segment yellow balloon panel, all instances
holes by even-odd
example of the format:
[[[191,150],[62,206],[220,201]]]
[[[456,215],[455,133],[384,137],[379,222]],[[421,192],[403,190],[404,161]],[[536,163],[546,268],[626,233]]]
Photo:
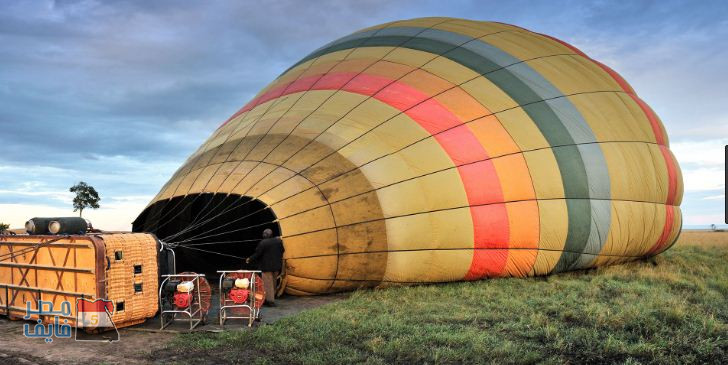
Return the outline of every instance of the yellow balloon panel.
[[[552,41],[545,37],[534,33],[526,32],[499,32],[482,38],[483,41],[505,51],[517,58],[524,61],[558,55],[574,54],[574,51],[557,42]]]
[[[598,141],[641,141],[655,143],[654,134],[647,119],[633,100],[620,93],[603,92],[605,93],[592,93],[573,95],[568,97],[584,118]]]
[[[445,18],[424,18],[393,22],[360,31],[318,48],[288,69],[226,121],[181,166],[134,223],[134,230],[150,231],[177,247],[180,268],[203,272],[240,267],[241,260],[252,253],[264,227],[283,237],[287,291],[298,296],[378,286],[482,279],[492,277],[545,275],[621,262],[657,254],[671,247],[680,232],[683,185],[680,168],[669,150],[667,135],[659,118],[617,73],[562,41],[512,25]]]

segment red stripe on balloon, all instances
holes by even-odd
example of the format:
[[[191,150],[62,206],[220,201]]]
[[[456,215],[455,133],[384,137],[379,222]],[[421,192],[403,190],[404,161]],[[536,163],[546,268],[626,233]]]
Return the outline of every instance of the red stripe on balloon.
[[[335,74],[326,74],[325,77],[321,77],[319,81],[316,84],[317,88],[323,89],[334,90],[340,89],[355,76],[355,74],[349,73],[337,73]]]
[[[429,99],[404,112],[413,119],[431,134],[435,134],[457,126],[462,125],[462,121],[444,107],[439,102],[434,99]]]
[[[495,167],[491,160],[487,160],[465,165],[459,167],[459,171],[464,180],[479,183],[475,184],[469,184],[465,186],[466,192],[468,196],[469,203],[473,205],[483,205],[496,203],[504,201],[502,191]]]
[[[667,199],[666,204],[670,205],[674,205],[676,199],[678,183],[677,178],[677,170],[675,162],[668,148],[664,145],[660,145],[659,147],[667,166],[669,183],[668,181],[668,195]]]
[[[621,75],[611,68],[604,64],[596,60],[590,58],[590,60],[599,66],[611,76],[620,86],[623,90],[629,94],[635,94],[634,89],[626,81]]]
[[[632,98],[639,106],[647,118],[651,126],[656,139],[657,144],[661,145],[665,145],[666,139],[663,133],[659,120],[652,109],[640,98],[634,94],[629,94]]]
[[[483,146],[463,122],[438,101],[426,94],[404,83],[376,75],[348,73],[331,73],[323,76],[306,77],[272,89],[245,105],[236,115],[246,112],[261,104],[279,97],[303,90],[338,90],[370,96],[387,104],[403,112],[427,131],[432,134],[457,167],[469,202],[474,231],[474,254],[466,279],[473,280],[485,277],[502,275],[508,258],[509,236],[509,222],[506,207],[503,203],[503,192],[494,166]]]
[[[502,275],[508,257],[509,235],[509,223],[505,204],[492,204],[503,202],[502,189],[494,166],[483,147],[467,126],[439,102],[425,94],[403,83],[395,82],[389,85],[380,93],[372,94],[374,98],[395,107],[402,100],[401,95],[409,95],[408,99],[412,101],[424,100],[409,109],[400,109],[431,134],[435,135],[435,138],[458,168],[469,203],[474,230],[474,253],[466,279],[473,280],[485,277]],[[378,76],[366,75],[366,77],[381,78]],[[343,90],[352,91],[346,85]],[[370,79],[372,84],[380,83]]]
[[[651,255],[656,254],[661,252],[661,251],[667,243],[674,224],[674,207],[671,205],[666,205],[666,220],[661,235],[656,242],[650,249],[647,253],[647,255]]]
[[[358,74],[349,82],[343,86],[342,90],[354,93],[372,96],[388,85],[392,83],[392,80],[387,78],[363,74]],[[316,86],[314,89],[320,90]],[[326,78],[327,76],[322,77]]]
[[[574,46],[562,40],[546,34],[540,33],[536,33],[542,36],[550,39],[559,43],[568,48],[577,54],[591,60],[591,58],[589,57],[583,52]]]
[[[469,270],[465,277],[465,280],[475,280],[486,277],[502,276],[508,257],[509,228],[506,207],[504,203],[497,204],[476,206],[471,207],[471,214],[473,218],[475,237],[476,238],[472,262]]]
[[[435,136],[436,140],[448,150],[448,154],[456,165],[462,165],[486,159],[488,156],[479,140],[475,137],[467,126],[462,124],[452,128],[441,132]],[[438,132],[429,132],[433,134]]]
[[[417,94],[408,92],[399,87],[398,84],[394,84],[387,87],[377,93],[377,98],[380,100],[388,100],[388,104],[400,110],[407,110],[415,107],[419,104],[425,102],[429,97],[423,93],[417,93]]]
[[[676,199],[677,191],[677,168],[668,149],[665,145],[665,137],[662,131],[659,120],[652,109],[647,104],[634,94],[629,94],[640,107],[650,122],[659,148],[665,162],[668,175],[668,192],[666,202],[666,212],[665,225],[663,228],[663,233],[651,250],[650,254],[658,252],[665,245],[673,224],[674,212],[673,205]]]

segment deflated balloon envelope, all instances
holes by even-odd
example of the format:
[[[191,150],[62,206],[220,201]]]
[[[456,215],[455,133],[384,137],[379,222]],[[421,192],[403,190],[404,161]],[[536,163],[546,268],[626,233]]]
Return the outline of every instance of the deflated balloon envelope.
[[[240,258],[250,256],[265,227],[283,236],[287,291],[294,294],[323,293],[390,284],[459,281],[490,277],[542,275],[621,262],[660,253],[674,244],[681,226],[682,177],[669,148],[665,129],[657,116],[616,72],[562,41],[511,25],[446,18],[423,18],[388,23],[359,31],[318,48],[288,69],[216,130],[210,138],[184,163],[135,222],[134,230],[155,232],[164,240],[177,243],[181,264],[202,271],[240,267]]]

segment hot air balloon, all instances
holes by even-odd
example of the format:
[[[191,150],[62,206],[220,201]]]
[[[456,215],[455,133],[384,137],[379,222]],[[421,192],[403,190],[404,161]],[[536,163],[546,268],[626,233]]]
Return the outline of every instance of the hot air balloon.
[[[241,258],[251,254],[264,228],[272,228],[285,242],[286,292],[301,295],[343,291],[363,287],[472,280],[495,277],[527,277],[602,266],[658,254],[674,244],[681,229],[682,178],[678,164],[669,149],[667,134],[659,118],[618,73],[563,41],[512,25],[448,18],[422,18],[388,23],[361,30],[322,46],[290,67],[224,123],[188,158],[134,222],[134,230],[153,232],[166,242],[177,245],[178,268],[200,272],[239,267]]]

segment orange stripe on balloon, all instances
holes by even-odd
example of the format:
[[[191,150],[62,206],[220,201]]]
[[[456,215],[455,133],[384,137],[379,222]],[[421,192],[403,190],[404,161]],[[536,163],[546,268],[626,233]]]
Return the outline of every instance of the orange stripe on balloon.
[[[503,203],[503,192],[494,166],[483,146],[469,128],[460,119],[434,98],[404,83],[376,75],[349,73],[330,73],[325,75],[302,78],[291,83],[278,86],[246,104],[237,114],[248,111],[261,104],[279,97],[304,90],[338,90],[370,96],[387,104],[403,112],[427,131],[432,134],[457,167],[462,182],[468,198],[474,230],[474,255],[466,279],[472,280],[488,276],[502,275],[508,258],[509,236],[509,221],[506,207]]]
[[[516,248],[510,251],[504,271],[504,276],[521,277],[529,276],[537,258],[540,235],[540,219],[537,200],[527,200],[525,201],[511,202],[506,204],[510,225],[509,240],[509,248]],[[504,187],[509,184],[504,180]]]

